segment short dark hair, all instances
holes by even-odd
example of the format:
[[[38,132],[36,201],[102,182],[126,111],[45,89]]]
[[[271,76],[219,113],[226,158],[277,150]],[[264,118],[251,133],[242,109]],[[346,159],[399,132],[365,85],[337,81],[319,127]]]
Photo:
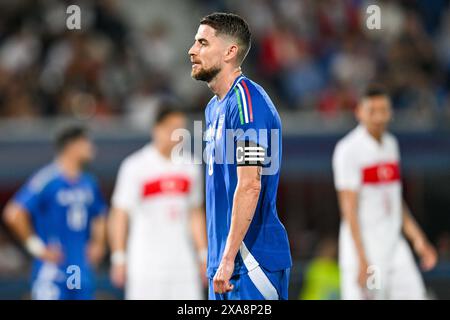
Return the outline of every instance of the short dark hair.
[[[184,113],[181,109],[180,105],[176,99],[172,98],[164,97],[165,98],[160,98],[160,99],[157,104],[158,111],[157,112],[155,118],[154,124],[157,125],[161,123],[169,116],[173,114],[180,114],[184,115]]]
[[[363,95],[363,98],[369,98],[381,96],[385,96],[388,97],[389,95],[387,90],[386,87],[378,83],[372,83],[374,84],[370,84],[366,89]]]
[[[207,25],[215,29],[218,35],[222,34],[230,36],[234,38],[238,41],[239,46],[238,55],[238,60],[240,64],[243,62],[249,51],[251,46],[251,33],[248,26],[247,22],[241,17],[235,14],[231,13],[224,13],[216,12],[206,16],[201,19],[200,24]]]
[[[81,126],[75,126],[77,125],[73,126],[67,127],[61,130],[57,135],[55,141],[55,145],[57,152],[61,152],[66,146],[72,142],[81,138],[86,138],[88,135],[87,130],[85,127]]]

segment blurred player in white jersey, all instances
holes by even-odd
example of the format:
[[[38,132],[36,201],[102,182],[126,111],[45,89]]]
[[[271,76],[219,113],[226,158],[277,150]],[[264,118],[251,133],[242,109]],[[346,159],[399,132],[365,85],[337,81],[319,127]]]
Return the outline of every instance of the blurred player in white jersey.
[[[402,196],[399,147],[396,138],[385,130],[392,115],[390,99],[382,87],[374,85],[369,87],[357,108],[356,114],[360,124],[337,143],[333,157],[333,168],[335,184],[338,194],[342,219],[340,231],[339,248],[339,261],[341,272],[341,293],[343,299],[425,299],[424,284],[410,248],[403,234],[410,242],[421,261],[422,270],[431,270],[437,262],[436,252],[412,216]]]
[[[112,265],[111,274],[112,282],[119,287],[125,286],[126,299],[144,299],[161,300],[182,299],[195,300],[202,299],[202,278],[205,284],[207,246],[205,220],[203,207],[202,166],[175,162],[171,158],[172,150],[178,142],[171,139],[173,131],[186,126],[186,117],[171,100],[162,100],[152,133],[153,141],[126,158],[121,164],[112,198],[112,210],[109,222],[110,241],[112,252],[111,260]]]

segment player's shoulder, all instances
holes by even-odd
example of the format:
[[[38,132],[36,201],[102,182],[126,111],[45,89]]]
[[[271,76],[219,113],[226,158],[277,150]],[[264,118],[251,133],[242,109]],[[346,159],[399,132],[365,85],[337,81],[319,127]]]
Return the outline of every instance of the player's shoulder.
[[[358,128],[355,128],[350,131],[346,133],[343,137],[339,139],[336,145],[336,148],[344,148],[351,145],[357,140],[358,140]]]
[[[53,182],[58,180],[61,176],[60,171],[58,167],[55,163],[51,163],[44,166],[39,169],[33,174],[29,180],[28,184],[31,190],[35,192],[40,192],[46,187]]]
[[[385,132],[384,136],[387,143],[395,145],[398,145],[398,141],[396,136],[392,133],[388,131],[386,132]]]
[[[236,104],[244,102],[249,103],[255,104],[256,103],[264,105],[268,105],[272,104],[268,95],[264,89],[259,84],[248,78],[244,76],[240,76],[242,77],[238,78],[233,88],[234,93],[231,100]]]
[[[396,136],[390,132],[386,131],[384,135],[384,143],[386,143],[388,150],[398,155],[400,151],[400,149],[398,141]]]
[[[135,168],[139,171],[139,164],[146,160],[145,159],[149,152],[151,153],[153,147],[149,144],[148,144],[133,152],[124,158],[121,163],[121,168],[125,168],[130,169]]]
[[[348,154],[353,152],[359,148],[361,140],[361,132],[362,128],[358,126],[343,136],[336,144],[334,153],[337,155]]]
[[[272,118],[277,115],[277,112],[275,106],[266,92],[259,84],[244,76],[240,76],[232,88],[232,91],[229,97],[229,109],[236,114],[243,114],[245,122],[252,122],[252,118],[264,117],[268,117]]]

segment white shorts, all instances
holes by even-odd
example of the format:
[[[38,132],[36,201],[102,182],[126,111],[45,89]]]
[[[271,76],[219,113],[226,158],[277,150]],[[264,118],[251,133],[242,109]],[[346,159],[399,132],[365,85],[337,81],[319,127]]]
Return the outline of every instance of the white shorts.
[[[379,263],[372,261],[369,262],[375,267],[369,270],[369,278],[368,285],[371,289],[363,289],[358,286],[358,266],[356,261],[351,266],[347,263],[343,267],[341,263],[341,298],[345,300],[379,299],[384,300],[408,300],[412,299],[417,300],[425,299],[425,287],[421,275],[415,262],[414,257],[405,239],[401,239],[389,263]]]

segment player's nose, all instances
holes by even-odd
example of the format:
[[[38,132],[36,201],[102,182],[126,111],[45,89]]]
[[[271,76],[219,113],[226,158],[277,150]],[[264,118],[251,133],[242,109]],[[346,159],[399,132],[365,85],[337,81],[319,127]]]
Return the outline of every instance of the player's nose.
[[[189,56],[192,57],[195,55],[196,55],[196,50],[195,46],[196,47],[195,43],[194,43],[189,50],[188,53]]]

